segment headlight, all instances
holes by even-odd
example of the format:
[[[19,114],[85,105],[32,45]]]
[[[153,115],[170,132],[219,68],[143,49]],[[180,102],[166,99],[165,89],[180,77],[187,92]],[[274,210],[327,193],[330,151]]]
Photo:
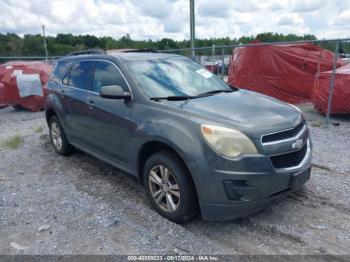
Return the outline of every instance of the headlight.
[[[218,153],[226,157],[233,158],[238,156],[242,154],[256,154],[258,153],[252,141],[245,135],[239,131],[223,127],[210,125],[201,125],[201,131],[204,137],[210,146]]]
[[[300,108],[290,103],[287,103],[294,108],[299,112],[302,114],[303,113]]]

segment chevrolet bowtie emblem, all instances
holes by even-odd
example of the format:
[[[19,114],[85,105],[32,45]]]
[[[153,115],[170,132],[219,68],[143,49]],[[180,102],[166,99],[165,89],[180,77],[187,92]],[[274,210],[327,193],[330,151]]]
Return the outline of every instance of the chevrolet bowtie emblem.
[[[303,139],[300,139],[296,140],[296,142],[292,144],[292,149],[301,149],[303,146]]]

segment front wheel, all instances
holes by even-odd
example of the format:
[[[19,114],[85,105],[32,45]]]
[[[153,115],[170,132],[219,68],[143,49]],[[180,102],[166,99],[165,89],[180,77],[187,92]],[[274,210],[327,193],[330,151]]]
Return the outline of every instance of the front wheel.
[[[66,156],[72,153],[73,149],[73,148],[68,142],[65,135],[63,128],[61,124],[56,116],[52,116],[49,122],[49,126],[50,138],[53,146],[56,152],[59,154]]]
[[[190,175],[182,162],[176,155],[169,151],[162,151],[151,156],[146,162],[144,170],[144,185],[146,194],[152,205],[161,215],[174,222],[178,223],[182,223],[187,221],[198,213],[196,192]]]

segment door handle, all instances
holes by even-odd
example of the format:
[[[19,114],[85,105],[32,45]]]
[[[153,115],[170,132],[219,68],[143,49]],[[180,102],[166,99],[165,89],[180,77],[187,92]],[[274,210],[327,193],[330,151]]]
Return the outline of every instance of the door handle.
[[[65,92],[63,89],[59,91],[62,93],[63,95]]]
[[[94,102],[95,101],[91,100],[90,99],[89,104],[94,104]]]

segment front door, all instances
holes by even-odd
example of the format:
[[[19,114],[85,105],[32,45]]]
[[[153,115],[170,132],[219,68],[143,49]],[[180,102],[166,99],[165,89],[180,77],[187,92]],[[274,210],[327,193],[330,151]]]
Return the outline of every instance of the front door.
[[[100,97],[99,93],[102,86],[111,86],[116,85],[120,86],[126,91],[130,92],[129,88],[122,74],[118,68],[114,63],[105,61],[97,61],[92,85],[92,93],[90,95],[89,101],[91,102],[89,114],[90,118],[89,133],[93,133],[91,143],[96,150],[117,162],[123,166],[127,165],[128,157],[126,153],[131,136],[131,133],[134,128],[134,123],[130,116],[131,116],[133,106],[133,102],[115,99],[109,99]]]

